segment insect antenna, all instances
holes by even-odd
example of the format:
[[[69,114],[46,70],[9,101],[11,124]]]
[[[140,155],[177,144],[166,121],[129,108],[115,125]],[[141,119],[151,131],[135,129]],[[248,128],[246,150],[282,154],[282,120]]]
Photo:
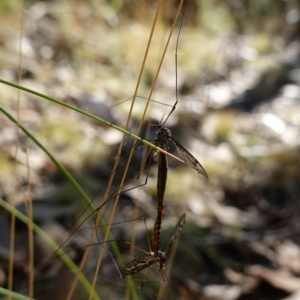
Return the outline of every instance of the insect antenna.
[[[176,100],[171,110],[165,120],[161,125],[164,126],[164,125],[167,121],[171,115],[175,110],[179,100],[178,93],[178,72],[177,68],[178,66],[178,62],[177,58],[178,54],[179,40],[184,17],[185,5],[183,5],[182,15],[180,23],[179,30],[177,37],[176,43],[175,54],[175,92]]]

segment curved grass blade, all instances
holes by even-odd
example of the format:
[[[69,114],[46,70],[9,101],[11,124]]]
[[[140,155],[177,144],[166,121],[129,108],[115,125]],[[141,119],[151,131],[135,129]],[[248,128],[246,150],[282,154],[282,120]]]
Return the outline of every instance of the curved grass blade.
[[[66,107],[86,116],[99,122],[112,128],[117,130],[130,137],[137,141],[138,141],[150,147],[159,152],[161,152],[171,157],[176,160],[181,161],[179,162],[185,163],[184,161],[162,149],[145,139],[138,136],[112,123],[105,120],[85,111],[56,99],[30,89],[14,83],[4,80],[0,78],[0,83],[2,83],[8,85],[17,89],[19,89],[50,101],[62,106]],[[5,110],[0,104],[0,111],[4,111]],[[19,123],[14,122],[17,124]]]
[[[95,211],[96,209],[92,202],[81,187],[74,178],[66,169],[54,156],[42,143],[38,141],[32,133],[28,130],[19,122],[7,111],[0,105],[0,111],[1,111],[13,122],[29,137],[44,151],[64,175],[79,194],[92,210]],[[120,254],[119,250],[115,243],[111,243],[114,251],[120,258],[122,261],[122,257],[118,254]],[[102,219],[99,221],[102,226],[106,225]],[[112,236],[109,232],[109,238],[112,238]]]
[[[33,231],[43,239],[53,250],[53,251],[57,249],[59,247],[52,239],[48,234],[43,231],[40,227],[33,223],[32,225]],[[6,202],[4,200],[0,199],[0,206],[1,206],[6,210],[13,214],[21,221],[26,224],[27,224],[32,221],[29,221],[27,217],[12,206]],[[58,253],[63,261],[74,274],[78,274],[78,268],[76,265],[66,253],[60,248],[58,251]],[[81,273],[79,275],[79,280],[89,295],[91,292],[91,285],[85,276]],[[94,299],[100,299],[96,293],[94,293]]]
[[[19,300],[34,300],[33,298],[29,297],[26,296],[15,292],[13,292],[2,287],[0,287],[0,295],[8,296],[7,297],[7,298]]]

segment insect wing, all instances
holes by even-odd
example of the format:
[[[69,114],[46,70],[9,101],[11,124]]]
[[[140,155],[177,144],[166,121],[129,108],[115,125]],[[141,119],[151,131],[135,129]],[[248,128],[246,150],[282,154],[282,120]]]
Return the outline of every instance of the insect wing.
[[[131,275],[141,271],[149,266],[150,266],[158,261],[156,256],[149,254],[148,255],[144,255],[134,259],[125,265],[123,269],[123,273],[126,277],[126,275]]]
[[[175,241],[177,237],[180,233],[182,230],[185,220],[185,214],[183,214],[180,218],[178,222],[177,223],[170,240],[167,248],[165,252],[167,254],[168,251],[172,248],[173,244]]]
[[[199,173],[208,178],[207,172],[206,172],[204,168],[196,158],[187,150],[181,145],[172,138],[171,139],[175,145],[178,151],[181,155],[184,161]]]

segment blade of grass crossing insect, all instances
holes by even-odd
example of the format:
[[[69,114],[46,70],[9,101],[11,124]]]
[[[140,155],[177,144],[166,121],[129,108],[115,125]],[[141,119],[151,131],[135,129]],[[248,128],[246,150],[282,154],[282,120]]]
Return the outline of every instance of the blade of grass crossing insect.
[[[24,91],[45,99],[55,103],[73,110],[79,113],[95,120],[114,129],[119,131],[132,138],[158,151],[162,152],[176,160],[181,161],[179,162],[186,163],[177,157],[161,149],[152,143],[147,140],[136,135],[128,131],[123,128],[116,125],[98,117],[85,111],[73,106],[53,98],[35,91],[13,83],[4,80],[0,78],[0,83],[6,84],[7,85]],[[0,104],[0,110],[6,110]]]
[[[0,78],[0,82],[7,85],[15,88],[19,90],[22,90],[29,93],[45,99],[52,102],[65,107],[73,110],[79,113],[95,120],[101,123],[119,131],[130,137],[143,143],[159,151],[159,148],[149,142],[130,132],[125,129],[105,120],[98,117],[92,114],[78,108],[63,102],[56,99],[30,89],[14,83],[4,80]]]
[[[13,214],[21,221],[27,225],[29,221],[27,217],[2,199],[0,199],[0,206],[1,206],[6,210]],[[34,232],[38,235],[55,251],[59,246],[43,231],[40,227],[33,223],[32,225]],[[60,248],[57,252],[61,257],[61,258],[64,262],[75,275],[78,271],[78,269],[75,264],[65,252]],[[89,295],[91,292],[91,286],[85,276],[81,273],[79,276],[79,279],[81,283]],[[99,299],[98,295],[94,293],[93,298],[94,299]]]
[[[43,94],[39,93],[35,91],[13,83],[0,79],[0,83],[2,83],[24,91],[45,99],[55,103],[73,110],[79,113],[95,120],[114,129],[119,131],[132,138],[156,150],[157,151],[162,152],[176,160],[182,163],[186,164],[186,162],[181,159],[162,149],[161,149],[152,143],[143,138],[141,138],[138,136],[116,125],[98,117],[83,110],[77,108],[73,106],[58,100]],[[6,110],[0,104],[0,109],[1,111]]]

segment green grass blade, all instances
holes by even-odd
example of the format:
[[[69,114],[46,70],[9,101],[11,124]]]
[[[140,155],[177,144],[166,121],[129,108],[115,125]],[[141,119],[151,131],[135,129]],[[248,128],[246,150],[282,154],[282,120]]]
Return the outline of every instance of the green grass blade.
[[[79,194],[84,201],[85,201],[87,205],[91,205],[92,206],[90,198],[88,196],[81,187],[71,174],[68,171],[55,157],[36,137],[10,114],[4,107],[0,105],[0,111],[1,111],[14,123],[30,138],[43,150],[62,173],[69,181],[71,184]],[[92,207],[93,211],[96,207]]]
[[[40,93],[35,91],[13,83],[0,79],[0,83],[2,83],[24,91],[35,95],[55,103],[73,110],[84,115],[93,119],[103,124],[115,129],[132,138],[156,150],[157,151],[161,152],[184,164],[188,164],[185,161],[160,148],[145,139],[138,136],[116,125],[96,116],[85,111],[56,99]]]
[[[13,122],[29,137],[43,150],[60,170],[66,177],[76,190],[83,199],[89,206],[92,210],[93,211],[97,210],[96,209],[96,208],[91,201],[84,191],[78,183],[74,178],[66,169],[51,153],[42,143],[37,140],[35,136],[19,122],[6,110],[0,105],[0,111],[1,111]],[[124,265],[124,262],[122,256],[116,243],[112,241],[111,244],[113,252],[116,254],[118,261],[121,265]],[[106,225],[106,224],[101,218],[100,223],[100,224],[104,229]],[[114,238],[112,234],[109,234],[109,239],[113,241]]]
[[[49,235],[43,231],[40,227],[33,223],[32,225],[33,231],[43,239],[53,250],[53,251],[57,251],[57,253],[65,264],[66,264],[71,271],[76,275],[79,270],[77,266],[76,265],[66,253],[61,249],[57,243],[55,243]],[[21,221],[26,224],[28,224],[29,220],[24,214],[20,212],[12,206],[0,198],[0,206],[1,206],[6,210],[13,214]],[[91,292],[91,285],[85,276],[81,273],[79,275],[79,280],[89,295]],[[100,299],[96,293],[94,291],[94,299]]]
[[[27,88],[1,79],[0,80],[1,83],[8,85],[17,89],[19,89],[50,101],[73,110],[119,131],[128,136],[153,148],[158,151],[161,151],[166,154],[176,159],[177,158],[161,149],[153,144],[142,138],[118,126],[104,120],[87,112],[65,103],[61,101]],[[85,201],[93,211],[96,209],[88,197],[80,186],[67,170],[64,167],[31,133],[14,118],[0,105],[0,109],[7,117],[21,128],[28,136],[34,140],[39,147],[41,147],[50,158],[57,166],[67,178]],[[111,244],[113,252],[117,255],[117,259],[120,265],[124,265],[125,264],[118,248],[115,242],[112,242]],[[100,219],[100,225],[105,226],[106,224]],[[110,233],[109,239],[113,240],[114,238]],[[138,299],[136,294],[132,295],[134,299]]]
[[[5,296],[10,297],[10,299],[23,300],[36,300],[34,299],[21,294],[11,291],[8,290],[2,287],[0,287],[0,295],[4,295]]]
[[[40,93],[35,91],[13,83],[0,79],[0,82],[7,85],[11,86],[15,88],[35,95],[55,103],[73,110],[84,115],[97,121],[101,123],[117,130],[130,137],[151,147],[157,150],[158,151],[162,150],[161,149],[148,141],[116,125],[96,116],[85,111],[68,104],[56,99]]]

